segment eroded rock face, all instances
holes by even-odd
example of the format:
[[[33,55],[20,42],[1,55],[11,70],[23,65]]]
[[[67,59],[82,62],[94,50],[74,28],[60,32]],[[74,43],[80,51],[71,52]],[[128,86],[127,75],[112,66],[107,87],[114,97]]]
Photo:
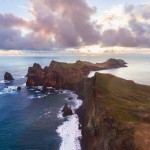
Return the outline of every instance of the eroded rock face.
[[[88,150],[139,150],[139,146],[135,141],[135,128],[134,123],[142,122],[141,121],[142,118],[144,123],[148,123],[141,114],[141,112],[144,108],[144,114],[149,113],[148,108],[150,93],[150,87],[136,84],[132,81],[128,81],[114,76],[109,74],[102,74],[96,73],[94,77],[90,78],[86,78],[86,76],[90,71],[122,67],[126,67],[126,63],[122,60],[111,59],[103,63],[94,64],[87,62],[82,61],[78,61],[72,64],[62,63],[52,61],[51,64],[43,69],[38,65],[33,65],[29,70],[27,75],[28,79],[27,82],[27,86],[41,85],[53,87],[59,89],[67,89],[75,91],[83,101],[83,104],[78,111],[80,118],[80,122],[82,125],[82,133],[83,139],[82,143],[83,149]],[[64,117],[68,115],[72,115],[73,113],[70,107],[66,103],[62,111]],[[141,109],[141,103],[143,107]]]
[[[120,59],[116,59],[110,58],[112,59],[109,59],[106,63],[110,64],[109,65],[108,64],[109,68],[114,68],[127,67],[126,64],[127,64],[124,60]]]
[[[46,66],[43,70],[40,65],[35,63],[33,66],[34,67],[29,67],[27,75],[27,81],[26,85],[29,86],[42,86],[53,87],[57,89],[70,89],[70,90],[75,88],[77,84],[81,82],[84,78],[86,76],[91,72],[89,71],[94,71],[106,69],[111,68],[125,67],[125,63],[126,64],[123,60],[118,60],[113,59],[109,60],[107,62],[94,64],[89,62],[83,61],[78,61],[75,63],[70,64],[66,63],[62,63],[54,61],[52,61],[48,67]]]
[[[141,129],[143,134],[138,135],[134,133],[138,133],[137,125],[142,124],[140,123],[147,124],[150,128],[150,123],[148,124],[147,120],[144,120],[146,114],[147,118],[149,113],[147,108],[150,106],[146,105],[150,102],[150,86],[146,86],[137,84],[132,81],[125,80],[121,78],[116,77],[110,74],[104,74],[96,73],[94,77],[87,79],[87,81],[83,83],[82,88],[77,92],[79,96],[81,96],[84,100],[83,104],[77,112],[80,117],[80,122],[82,125],[82,130],[83,140],[82,145],[84,150],[138,150],[142,149],[146,145],[150,144],[150,142],[144,132],[145,128]],[[139,143],[134,141],[142,137],[147,142]],[[145,113],[141,115],[143,109]],[[139,107],[142,105],[142,109]]]
[[[68,116],[73,115],[72,109],[69,107],[67,103],[66,103],[62,111],[63,113],[63,117],[64,117]]]
[[[6,81],[10,81],[14,80],[12,76],[9,72],[6,72],[4,76],[4,80]]]

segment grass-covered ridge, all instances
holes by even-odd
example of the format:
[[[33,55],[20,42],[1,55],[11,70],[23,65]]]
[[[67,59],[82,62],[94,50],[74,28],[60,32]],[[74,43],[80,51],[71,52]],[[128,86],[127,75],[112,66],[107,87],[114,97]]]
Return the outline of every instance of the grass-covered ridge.
[[[146,121],[146,116],[141,115],[145,113],[149,114],[149,118],[150,116],[150,86],[146,86],[134,83],[133,81],[127,80],[120,78],[114,76],[110,74],[102,74],[96,73],[96,92],[98,93],[97,98],[97,102],[100,101],[100,105],[103,105],[110,108],[111,115],[115,118],[124,121],[139,121],[143,119],[143,121]]]
[[[138,150],[149,150],[150,144],[150,86],[143,85],[137,84],[130,80],[126,80],[115,76],[110,74],[105,74],[95,73],[95,85],[94,90],[95,96],[93,101],[93,105],[90,110],[90,114],[94,114],[89,118],[89,122],[87,127],[92,128],[96,125],[97,130],[96,132],[100,135],[99,139],[104,138],[105,140],[100,141],[105,143],[107,140],[107,146],[108,144],[111,148],[110,143],[114,143],[112,150],[118,150],[122,149],[122,146],[127,148],[125,150],[131,149]],[[102,145],[99,141],[94,145]]]

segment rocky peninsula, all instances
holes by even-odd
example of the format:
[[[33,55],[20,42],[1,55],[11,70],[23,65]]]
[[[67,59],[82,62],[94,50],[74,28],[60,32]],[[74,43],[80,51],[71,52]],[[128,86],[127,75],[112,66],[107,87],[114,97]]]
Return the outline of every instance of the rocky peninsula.
[[[83,137],[81,142],[82,144],[82,149],[87,150],[141,150],[139,149],[147,150],[150,146],[150,136],[149,132],[150,128],[150,86],[146,86],[137,84],[132,81],[119,78],[109,74],[96,73],[93,78],[86,78],[90,71],[94,71],[114,68],[127,67],[125,62],[122,60],[110,59],[103,63],[98,63],[94,64],[89,62],[81,61],[76,62],[71,64],[52,61],[49,66],[42,69],[39,64],[35,64],[28,69],[26,86],[39,86],[52,87],[58,89],[67,89],[75,91],[78,95],[83,101],[82,105],[77,111],[82,127],[81,128]]]

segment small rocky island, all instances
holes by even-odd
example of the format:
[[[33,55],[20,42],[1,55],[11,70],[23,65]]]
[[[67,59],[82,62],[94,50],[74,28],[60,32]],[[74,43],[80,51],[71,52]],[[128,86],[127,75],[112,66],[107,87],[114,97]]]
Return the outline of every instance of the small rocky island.
[[[4,81],[10,81],[14,80],[11,74],[12,73],[6,72],[4,75]]]
[[[114,68],[127,67],[125,62],[122,60],[110,59],[103,63],[98,63],[94,64],[89,62],[82,61],[78,61],[71,64],[52,61],[49,66],[42,69],[39,64],[34,64],[33,67],[30,67],[27,74],[27,86],[36,86],[53,87],[57,89],[67,89],[75,91],[78,95],[83,101],[82,105],[77,111],[82,129],[82,139],[81,144],[83,150],[141,150],[139,149],[147,150],[150,146],[150,86],[146,86],[137,84],[132,81],[119,78],[109,74],[105,74],[97,73],[91,78],[86,78],[90,71],[94,71]],[[72,114],[69,107],[68,108],[67,103],[64,107],[67,113]]]

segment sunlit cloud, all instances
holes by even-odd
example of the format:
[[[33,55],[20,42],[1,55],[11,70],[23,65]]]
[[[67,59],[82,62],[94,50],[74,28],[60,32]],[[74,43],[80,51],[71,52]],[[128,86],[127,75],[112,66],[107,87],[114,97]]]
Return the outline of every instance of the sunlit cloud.
[[[20,50],[10,50],[6,51],[4,50],[0,50],[0,56],[20,56],[25,54]]]
[[[19,50],[31,52],[32,50],[40,53],[40,51],[47,51],[52,52],[57,49],[57,52],[60,53],[59,49],[66,52],[73,50],[80,54],[100,54],[104,52],[112,52],[118,53],[118,51],[123,52],[125,51],[117,48],[120,47],[124,48],[127,53],[131,49],[137,49],[143,51],[150,48],[150,3],[135,5],[128,4],[116,5],[112,7],[112,9],[102,12],[99,16],[95,15],[96,11],[96,7],[91,7],[86,0],[78,0],[74,1],[72,0],[68,0],[63,2],[59,0],[43,0],[39,1],[33,0],[29,0],[29,4],[26,6],[17,6],[26,10],[31,16],[30,18],[26,18],[17,16],[11,13],[7,14],[0,14],[0,49],[8,51],[9,49],[15,50]]]

